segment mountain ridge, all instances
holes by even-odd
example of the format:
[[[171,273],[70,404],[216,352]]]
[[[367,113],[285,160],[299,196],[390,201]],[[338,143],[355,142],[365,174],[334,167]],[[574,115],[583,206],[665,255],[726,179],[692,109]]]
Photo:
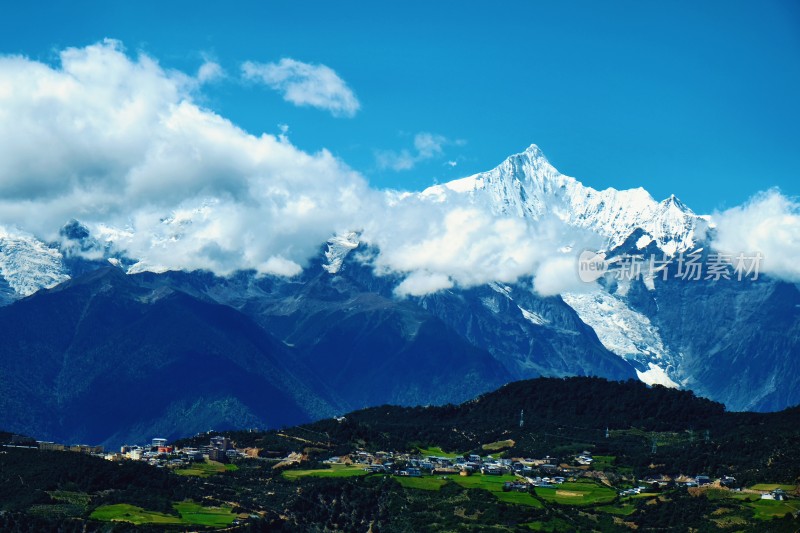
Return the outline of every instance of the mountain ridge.
[[[283,278],[242,271],[223,278],[207,272],[132,272],[143,267],[136,259],[110,255],[111,246],[101,246],[86,226],[73,219],[61,230],[59,243],[48,245],[25,233],[0,232],[0,276],[13,270],[12,283],[0,278],[0,305],[8,305],[25,295],[15,291],[25,274],[28,294],[112,263],[118,276],[133,275],[151,291],[151,301],[178,289],[203,302],[224,305],[236,310],[287,346],[294,344],[303,363],[320,366],[349,397],[336,400],[352,408],[388,399],[399,403],[451,401],[510,380],[544,376],[598,375],[614,379],[636,377],[648,383],[692,388],[735,409],[775,410],[800,401],[800,384],[792,376],[800,374],[792,353],[800,353],[800,292],[797,287],[763,275],[758,282],[698,281],[602,278],[588,291],[544,297],[534,291],[530,279],[446,289],[421,296],[397,296],[404,274],[376,268],[379,249],[362,241],[360,230],[334,234],[298,275]],[[444,202],[477,207],[498,216],[522,217],[530,226],[554,217],[573,231],[592,231],[604,237],[609,259],[634,254],[662,257],[692,252],[707,260],[712,219],[695,214],[673,195],[657,203],[644,189],[598,191],[558,172],[535,144],[510,157],[492,170],[398,197],[397,202],[413,201],[434,206]],[[431,388],[412,372],[405,389],[387,385],[386,374],[404,374],[400,361],[415,361],[410,367],[426,368],[426,358],[441,361],[440,367],[458,367],[457,352],[464,358],[467,379],[444,378]],[[411,331],[435,332],[421,347]],[[67,281],[41,293],[74,286]],[[412,347],[427,357],[413,359]],[[26,243],[12,248],[8,242]]]
[[[494,169],[425,189],[419,194],[420,198],[443,202],[453,195],[468,195],[472,201],[486,205],[496,214],[512,215],[537,221],[549,212],[573,227],[593,230],[606,239],[606,249],[612,249],[623,243],[626,238],[639,227],[647,232],[664,253],[671,256],[694,246],[704,235],[708,227],[709,218],[696,215],[673,195],[659,203],[643,188],[620,190],[610,188],[600,191],[584,185],[574,178],[562,174],[552,166],[538,146],[533,144],[523,152],[510,156]]]

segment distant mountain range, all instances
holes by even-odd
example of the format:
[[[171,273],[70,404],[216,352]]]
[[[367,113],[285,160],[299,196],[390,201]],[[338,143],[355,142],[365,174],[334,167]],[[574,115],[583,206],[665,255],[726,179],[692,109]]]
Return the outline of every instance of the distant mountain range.
[[[800,403],[800,291],[796,285],[762,275],[756,280],[615,279],[606,275],[594,291],[542,297],[531,289],[530,280],[447,289],[423,296],[398,297],[394,290],[402,280],[397,274],[375,274],[372,249],[354,232],[333,236],[302,274],[292,278],[265,277],[242,271],[225,279],[206,272],[136,272],[137,258],[115,256],[79,222],[73,220],[63,228],[58,242],[45,243],[19,229],[0,228],[0,332],[0,428],[62,440],[113,443],[156,435],[173,437],[215,427],[277,427],[385,403],[408,405],[459,402],[514,380],[543,376],[599,376],[617,380],[630,378],[689,389],[736,410],[777,410]],[[708,259],[713,220],[695,214],[674,196],[657,203],[644,189],[596,191],[556,171],[534,145],[490,171],[433,187],[412,196],[424,205],[463,203],[497,216],[519,217],[533,226],[553,217],[568,227],[598,235],[609,261],[631,253],[673,258],[682,252]]]

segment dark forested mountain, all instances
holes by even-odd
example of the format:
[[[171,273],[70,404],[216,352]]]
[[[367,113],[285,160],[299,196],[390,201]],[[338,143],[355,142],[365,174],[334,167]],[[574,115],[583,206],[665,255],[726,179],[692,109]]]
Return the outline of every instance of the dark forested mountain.
[[[128,276],[116,268],[101,268],[0,309],[0,329],[5,333],[0,349],[0,427],[49,439],[112,444],[159,435],[174,437],[212,428],[239,427],[277,427],[329,416],[355,408],[387,402],[406,404],[459,401],[507,382],[507,373],[489,354],[467,343],[441,323],[410,306],[402,313],[380,304],[353,314],[350,320],[334,315],[316,317],[317,330],[305,323],[312,346],[277,339],[236,309],[181,291],[146,276]]]
[[[655,291],[648,291],[642,286],[635,287],[625,298],[631,306],[649,317],[673,352],[681,355],[679,375],[681,384],[700,395],[713,398],[736,410],[772,411],[800,404],[800,293],[797,285],[763,277],[755,282],[739,282],[735,280],[709,281],[705,283],[674,281],[657,283]]]
[[[320,257],[295,279],[260,278],[244,274],[222,280],[208,274],[174,272],[140,275],[152,286],[171,285],[201,297],[235,307],[296,350],[300,357],[325,375],[355,408],[382,402],[408,404],[463,400],[513,379],[545,375],[598,375],[618,380],[636,377],[632,365],[604,348],[595,335],[560,298],[536,298],[529,289],[484,287],[465,291],[451,291],[423,298],[398,298],[392,293],[397,279],[375,276],[369,267],[349,256],[335,273],[326,271],[324,257]],[[386,397],[386,378],[399,372],[407,383],[421,382],[413,394],[407,385],[403,394]],[[438,376],[442,374],[449,376],[443,382]]]
[[[374,450],[414,450],[419,447],[439,446],[448,451],[463,453],[485,453],[485,444],[506,443],[502,449],[504,457],[539,457],[580,452],[586,449],[617,457],[619,462],[632,466],[638,476],[652,475],[655,462],[660,471],[675,473],[707,472],[713,475],[737,475],[742,482],[773,478],[794,484],[800,477],[800,467],[796,460],[796,450],[800,448],[800,406],[775,413],[729,412],[721,404],[696,396],[692,393],[659,386],[649,387],[639,381],[615,382],[597,378],[574,377],[570,378],[540,378],[510,383],[499,389],[458,405],[408,407],[385,405],[349,413],[342,419],[325,419],[304,426],[299,434],[323,436],[317,444],[341,453],[362,445]],[[265,434],[239,433],[233,435],[237,442],[269,450],[289,451],[296,443],[275,438],[274,432]],[[657,442],[657,451],[653,454],[652,443]]]
[[[326,387],[288,354],[287,348],[232,308],[202,301],[169,288],[154,291],[138,286],[133,279],[117,269],[107,267],[0,309],[0,328],[4,333],[0,351],[0,370],[3,388],[0,397],[0,426],[44,438],[95,443],[115,443],[150,435],[179,435],[212,427],[241,427],[290,424],[336,412],[340,409],[325,393]]]

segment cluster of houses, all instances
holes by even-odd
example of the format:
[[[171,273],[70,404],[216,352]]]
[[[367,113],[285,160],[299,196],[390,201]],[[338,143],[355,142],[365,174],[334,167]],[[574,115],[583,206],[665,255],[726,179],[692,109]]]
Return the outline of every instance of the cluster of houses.
[[[95,455],[104,455],[104,446],[93,446],[82,444],[67,445],[58,443],[43,441],[37,441],[37,448],[46,451],[65,451],[88,454]]]
[[[783,501],[787,499],[787,493],[782,489],[778,488],[767,493],[761,494],[761,499],[768,500],[772,500]]]
[[[161,438],[153,438],[149,445],[123,445],[118,453],[106,452],[103,446],[93,446],[82,444],[67,445],[48,441],[37,441],[29,437],[18,435],[12,435],[10,442],[4,446],[11,447],[37,449],[43,451],[53,451],[82,453],[99,457],[112,461],[130,460],[146,462],[157,467],[179,467],[186,466],[194,462],[200,462],[207,460],[226,462],[248,456],[245,452],[236,450],[228,437],[218,436],[210,437],[209,444],[195,448],[188,447],[177,449],[167,443],[167,439]]]
[[[622,496],[628,496],[638,494],[644,491],[655,489],[661,489],[675,487],[681,487],[685,488],[696,487],[702,487],[714,485],[733,489],[738,486],[735,478],[731,476],[724,476],[715,480],[709,476],[704,474],[699,474],[695,476],[688,476],[650,475],[640,481],[644,484],[618,492]]]
[[[329,458],[323,462],[331,464],[347,464],[364,465],[364,471],[390,474],[400,476],[419,477],[424,474],[441,476],[450,475],[468,476],[479,473],[488,476],[515,475],[521,480],[508,485],[506,490],[522,490],[522,484],[527,491],[532,486],[554,486],[565,481],[568,467],[555,465],[549,456],[543,459],[516,459],[496,458],[490,455],[482,456],[475,454],[467,456],[449,457],[389,452],[375,452],[357,451],[346,456]]]
[[[63,451],[103,456],[104,452],[103,446],[93,446],[82,444],[67,445],[48,441],[39,441],[27,436],[16,434],[12,434],[8,444],[3,445],[7,447],[34,449],[38,449],[44,451]]]
[[[646,488],[658,488],[681,487],[687,488],[692,487],[701,487],[713,485],[731,489],[735,489],[739,486],[735,477],[729,476],[723,476],[717,479],[713,479],[709,476],[705,474],[700,474],[693,476],[680,475],[678,476],[661,475],[650,475],[643,479]]]
[[[503,491],[528,492],[533,487],[556,487],[569,479],[582,476],[591,476],[590,468],[594,462],[591,451],[584,451],[571,457],[571,464],[560,463],[557,459],[548,456],[542,459],[517,458],[511,459],[476,455],[449,457],[391,452],[376,452],[356,451],[348,455],[332,457],[323,462],[331,464],[363,465],[365,471],[401,476],[418,477],[425,475],[455,475],[468,476],[479,473],[483,475],[515,475],[516,479],[503,483]],[[740,491],[735,477],[726,476],[716,479],[704,474],[693,476],[651,475],[639,481],[641,485],[620,491],[619,495],[625,497],[656,489],[679,487],[692,487],[717,486]],[[769,492],[762,492],[761,499],[783,500],[787,497],[784,491],[777,489]]]
[[[229,438],[222,436],[214,436],[209,438],[209,444],[197,447],[176,448],[167,444],[167,440],[163,438],[153,438],[150,445],[126,445],[122,446],[119,453],[104,455],[107,460],[128,460],[143,461],[158,467],[172,467],[177,468],[189,465],[193,462],[200,462],[207,460],[226,462],[247,457],[245,452],[236,450]]]
[[[488,476],[515,475],[515,480],[504,482],[503,491],[528,491],[533,487],[556,487],[568,478],[585,475],[594,462],[591,452],[585,451],[572,457],[572,465],[561,463],[549,456],[542,459],[517,458],[513,459],[476,455],[450,457],[392,452],[370,452],[359,450],[344,456],[327,458],[324,463],[362,465],[365,471],[401,476],[418,477],[425,475],[453,475],[468,476],[479,473]],[[163,438],[153,438],[149,445],[123,445],[118,453],[106,453],[102,446],[68,445],[44,441],[36,441],[26,436],[12,435],[10,443],[3,446],[12,447],[35,448],[47,451],[67,451],[94,455],[113,461],[130,460],[146,462],[157,467],[179,468],[207,460],[228,462],[253,456],[248,450],[237,450],[229,438],[222,436],[209,436],[209,444],[196,447],[175,448]],[[705,473],[693,476],[651,475],[642,480],[641,485],[620,491],[619,496],[631,496],[648,490],[675,487],[692,487],[717,486],[740,491],[736,479],[730,475],[714,480]],[[761,499],[782,501],[787,498],[786,492],[780,488],[770,491],[761,491]],[[299,462],[303,456],[298,455],[288,463]]]
[[[576,455],[574,459],[577,464],[583,466],[591,466],[594,460],[590,451],[584,451],[580,454]]]

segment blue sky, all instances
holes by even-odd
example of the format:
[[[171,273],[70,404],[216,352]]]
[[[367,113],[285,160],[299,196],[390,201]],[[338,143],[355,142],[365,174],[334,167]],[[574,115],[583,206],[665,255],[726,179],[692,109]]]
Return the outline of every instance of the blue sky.
[[[4,6],[0,24],[0,52],[53,62],[62,48],[87,45],[108,37],[121,40],[131,55],[143,50],[166,67],[194,73],[207,58],[220,64],[228,76],[202,88],[201,103],[252,133],[275,132],[285,123],[291,141],[303,150],[328,149],[366,176],[373,186],[414,189],[488,169],[534,142],[540,146],[558,169],[596,188],[645,186],[658,200],[674,193],[699,213],[740,204],[758,191],[777,186],[787,195],[800,195],[800,4],[793,2],[370,2],[242,2],[213,6],[200,2],[111,2],[29,3]],[[352,116],[334,116],[321,108],[296,106],[262,84],[241,81],[243,62],[272,63],[285,58],[329,67],[345,82],[360,104]],[[414,146],[415,136],[427,132],[440,149],[419,152]],[[403,170],[391,168],[404,149],[407,153]]]

